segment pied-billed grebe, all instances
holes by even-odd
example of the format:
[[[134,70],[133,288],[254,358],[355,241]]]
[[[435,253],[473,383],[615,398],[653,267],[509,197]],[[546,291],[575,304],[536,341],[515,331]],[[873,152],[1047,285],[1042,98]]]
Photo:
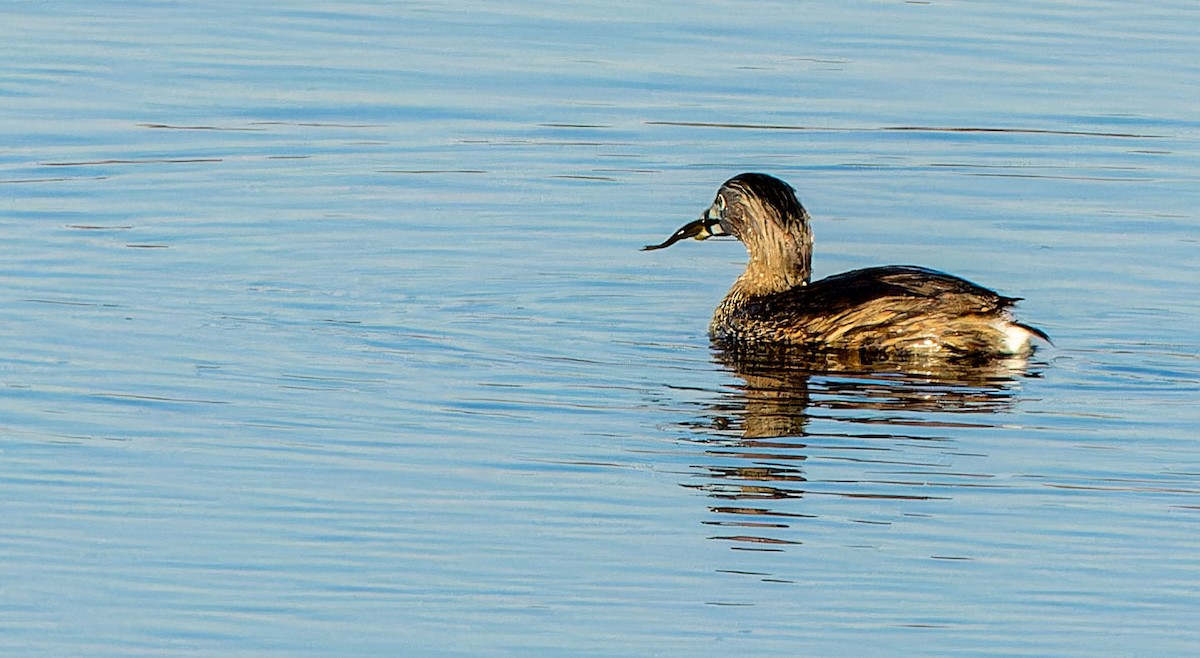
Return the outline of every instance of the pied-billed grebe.
[[[743,242],[749,253],[749,263],[715,311],[709,330],[714,341],[725,344],[777,344],[798,346],[818,351],[842,351],[901,356],[976,357],[1028,354],[1033,336],[1049,341],[1043,331],[1015,321],[1008,310],[1019,298],[1006,297],[958,277],[917,266],[886,266],[855,270],[810,283],[812,238],[808,215],[789,184],[766,174],[746,173],[727,180],[701,218],[686,225],[661,244],[648,246],[644,250],[660,249],[686,238],[702,239],[729,234]]]

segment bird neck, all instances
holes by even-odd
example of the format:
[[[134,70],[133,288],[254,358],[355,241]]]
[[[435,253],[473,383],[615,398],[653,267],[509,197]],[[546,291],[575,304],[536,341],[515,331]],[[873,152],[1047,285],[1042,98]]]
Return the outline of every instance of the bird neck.
[[[767,234],[753,234],[743,238],[750,256],[745,270],[737,280],[731,293],[737,291],[748,297],[776,293],[808,284],[811,274],[812,237],[806,222],[798,222],[795,230],[774,232]]]

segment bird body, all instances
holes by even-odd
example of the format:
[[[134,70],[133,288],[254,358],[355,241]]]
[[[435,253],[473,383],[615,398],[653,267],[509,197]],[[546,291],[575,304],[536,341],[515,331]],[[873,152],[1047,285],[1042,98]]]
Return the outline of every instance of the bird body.
[[[1046,337],[1039,330],[1014,322],[1008,309],[1018,298],[1005,297],[966,280],[933,270],[914,266],[885,266],[852,271],[775,293],[757,294],[734,287],[716,309],[709,331],[716,342],[786,343],[816,350],[827,349],[865,352],[962,355],[987,353],[1014,354],[1027,352],[1032,336]]]

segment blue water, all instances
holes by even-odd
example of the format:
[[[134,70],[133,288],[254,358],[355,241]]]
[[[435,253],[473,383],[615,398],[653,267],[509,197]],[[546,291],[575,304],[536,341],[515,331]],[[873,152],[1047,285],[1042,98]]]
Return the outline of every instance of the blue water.
[[[1200,651],[1199,333],[1200,66],[1194,52],[1200,9],[1189,3],[691,3],[687,5],[488,3],[130,3],[9,3],[0,35],[0,617],[0,651],[16,655],[665,655],[1193,655]],[[1024,300],[1017,313],[1056,341],[1014,371],[954,374],[763,371],[714,353],[705,334],[709,315],[745,259],[737,243],[692,243],[641,253],[706,208],[723,179],[753,169],[788,179],[814,216],[816,277],[875,264],[914,263],[950,271]]]

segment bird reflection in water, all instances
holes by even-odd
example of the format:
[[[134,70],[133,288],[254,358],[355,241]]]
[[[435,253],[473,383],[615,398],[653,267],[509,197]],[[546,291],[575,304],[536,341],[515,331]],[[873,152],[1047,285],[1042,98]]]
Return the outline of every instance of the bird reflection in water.
[[[812,516],[792,500],[813,496],[902,501],[927,501],[947,498],[955,486],[970,486],[988,474],[957,472],[946,463],[954,433],[973,427],[993,427],[986,417],[1009,409],[1015,402],[1021,379],[1038,376],[1038,367],[1023,357],[969,361],[913,361],[865,360],[850,355],[810,354],[789,347],[773,346],[718,350],[714,357],[741,381],[706,409],[703,418],[691,424],[692,440],[704,447],[704,464],[695,465],[697,478],[684,484],[723,502],[709,506],[716,518],[705,523],[734,531],[711,538],[730,542],[735,550],[781,551],[802,541],[793,528]],[[854,477],[809,481],[804,466],[816,451],[824,461],[861,465]],[[936,457],[913,456],[913,450],[936,446]],[[879,480],[881,467],[889,473]],[[809,429],[819,423],[820,432]]]

